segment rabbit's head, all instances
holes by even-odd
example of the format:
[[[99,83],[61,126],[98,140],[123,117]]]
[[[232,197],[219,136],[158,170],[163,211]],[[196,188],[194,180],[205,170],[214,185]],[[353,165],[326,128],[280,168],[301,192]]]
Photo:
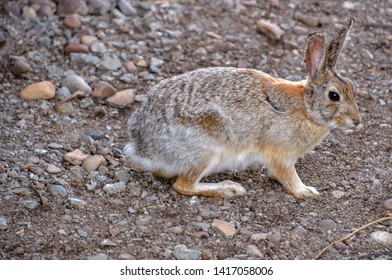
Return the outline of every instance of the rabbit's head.
[[[353,128],[357,126],[361,123],[362,119],[357,107],[354,94],[355,92],[355,84],[349,79],[340,75],[336,70],[336,64],[341,50],[347,35],[353,24],[353,20],[349,19],[346,25],[335,34],[328,46],[327,45],[323,36],[319,33],[314,33],[308,36],[305,60],[305,66],[308,73],[305,96],[305,103],[307,114],[317,123],[333,128]]]

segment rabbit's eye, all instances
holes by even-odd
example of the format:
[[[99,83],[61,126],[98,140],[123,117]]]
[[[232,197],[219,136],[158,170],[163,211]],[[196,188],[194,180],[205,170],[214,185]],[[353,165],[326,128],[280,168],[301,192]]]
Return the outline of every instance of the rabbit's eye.
[[[329,99],[334,102],[336,102],[340,101],[340,96],[337,92],[333,91],[329,91]]]

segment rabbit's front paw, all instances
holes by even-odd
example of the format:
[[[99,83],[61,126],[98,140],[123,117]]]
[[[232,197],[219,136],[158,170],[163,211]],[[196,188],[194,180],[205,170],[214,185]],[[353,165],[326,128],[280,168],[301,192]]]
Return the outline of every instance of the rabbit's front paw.
[[[220,197],[225,198],[231,198],[231,197],[244,195],[246,194],[246,190],[240,184],[229,180],[226,180],[219,183],[219,185],[218,192]]]
[[[299,199],[306,198],[314,198],[320,195],[320,193],[313,187],[307,186],[303,184],[302,183],[299,187],[292,189],[292,192],[295,197]]]

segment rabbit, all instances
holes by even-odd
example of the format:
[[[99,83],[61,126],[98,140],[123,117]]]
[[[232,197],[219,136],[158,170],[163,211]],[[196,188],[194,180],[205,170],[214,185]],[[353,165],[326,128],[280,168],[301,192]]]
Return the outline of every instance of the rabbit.
[[[303,184],[294,168],[298,158],[309,152],[327,136],[332,129],[338,128],[343,129],[354,128],[360,125],[362,121],[354,95],[355,87],[353,82],[336,71],[336,64],[345,39],[353,24],[353,19],[349,19],[346,24],[333,37],[328,46],[323,35],[318,32],[308,35],[304,62],[308,77],[304,80],[295,82],[273,77],[259,70],[228,67],[215,67],[196,70],[163,80],[150,89],[143,104],[132,114],[128,121],[129,140],[124,149],[126,163],[164,178],[177,178],[172,186],[177,193],[185,195],[215,196],[227,198],[246,194],[246,190],[238,183],[228,180],[216,183],[199,182],[202,178],[210,174],[226,170],[243,169],[254,164],[263,165],[267,170],[269,177],[279,181],[297,199],[319,196],[316,188]]]

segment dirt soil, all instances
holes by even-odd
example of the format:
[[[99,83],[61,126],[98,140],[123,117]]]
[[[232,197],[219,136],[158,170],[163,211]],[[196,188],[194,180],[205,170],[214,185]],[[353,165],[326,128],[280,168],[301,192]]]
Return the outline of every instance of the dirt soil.
[[[127,1],[132,4],[131,11],[117,7],[117,1],[85,1],[99,6],[85,13],[82,1],[68,1],[80,6],[80,26],[67,27],[59,10],[61,1],[24,1],[2,1],[0,16],[0,51],[2,68],[0,92],[0,259],[313,259],[326,246],[368,223],[387,216],[392,210],[392,52],[392,1],[376,0],[347,1],[251,0]],[[322,195],[315,199],[295,200],[279,183],[269,180],[264,171],[251,169],[215,174],[203,180],[212,182],[228,179],[241,183],[248,191],[246,196],[229,199],[180,196],[170,188],[170,181],[155,178],[149,173],[125,167],[122,150],[127,141],[126,120],[139,105],[148,89],[161,80],[194,69],[213,66],[249,67],[264,71],[272,75],[294,80],[305,79],[303,57],[307,34],[318,31],[330,37],[350,16],[355,19],[354,27],[340,59],[338,69],[355,82],[357,89],[357,103],[364,120],[363,129],[347,134],[335,130],[311,153],[298,161],[297,170],[303,182],[318,189]],[[323,255],[321,259],[392,259],[392,223],[391,219],[374,225],[335,245]],[[100,81],[107,81],[118,90],[130,88],[135,90],[137,100],[128,106],[114,105],[101,98],[89,96],[73,98],[65,111],[57,108],[69,94],[63,83],[70,70],[82,77],[92,89]],[[43,80],[51,81],[56,87],[56,97],[48,100],[23,100],[18,95],[26,86]],[[79,149],[86,155],[102,155],[107,162],[94,171],[87,172],[80,164],[73,165],[64,159],[64,154]],[[65,48],[70,43],[80,43],[81,36],[87,34],[97,37],[102,44],[88,49],[87,58]],[[256,21],[263,18],[281,27],[285,32],[280,40],[273,40],[259,32]],[[227,237],[213,228],[212,222],[217,219],[235,225],[235,235]],[[123,66],[101,66],[108,52],[123,62],[133,62],[129,69]],[[12,70],[17,59],[24,59],[31,67],[31,71]],[[123,181],[126,187],[112,194],[103,187]],[[386,234],[382,241],[376,232]],[[106,11],[103,2],[111,5]]]

